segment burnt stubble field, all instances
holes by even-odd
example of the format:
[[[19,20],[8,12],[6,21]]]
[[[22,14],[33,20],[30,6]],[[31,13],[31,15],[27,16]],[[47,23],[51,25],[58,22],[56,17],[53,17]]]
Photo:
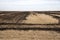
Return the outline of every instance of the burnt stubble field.
[[[37,11],[39,12],[35,11],[26,11],[24,12],[20,11],[22,12],[18,11],[0,11],[0,40],[60,40],[60,11],[39,11],[41,12]]]

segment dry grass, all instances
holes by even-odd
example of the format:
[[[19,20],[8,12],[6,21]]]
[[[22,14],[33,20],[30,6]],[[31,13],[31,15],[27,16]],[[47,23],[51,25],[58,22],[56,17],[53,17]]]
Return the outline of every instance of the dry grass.
[[[52,30],[50,31],[50,30],[39,30],[37,29],[37,30],[13,30],[13,29],[10,30],[8,29],[8,30],[0,30],[0,40],[60,40],[60,31],[58,32]],[[5,23],[16,23],[17,21],[20,23],[21,23],[21,20],[24,21],[22,23],[31,23],[31,24],[55,24],[56,23],[56,24],[59,22],[58,19],[54,18],[52,16],[49,15],[46,15],[46,14],[37,14],[37,13],[36,14],[30,14],[30,15],[28,15],[28,16],[26,15],[27,17],[26,17],[26,20],[23,20],[25,16],[25,13],[23,12],[23,14],[19,12],[2,12],[2,14],[0,14],[0,23],[5,22]],[[38,28],[60,28],[60,25],[0,25],[0,28],[20,28],[21,27],[21,28],[37,28],[38,27]],[[50,13],[48,12],[47,14]],[[4,13],[7,13],[7,14]],[[15,13],[17,13],[15,14]],[[57,13],[57,12],[56,12]],[[59,13],[60,13],[60,12]],[[10,13],[11,13],[11,14]],[[7,14],[8,14],[8,15]],[[23,14],[24,14],[24,15]],[[5,16],[4,16],[5,15]],[[60,17],[60,16],[59,16]],[[21,19],[20,19],[21,18]],[[19,20],[19,21],[18,21]],[[19,21],[20,21],[20,22]]]
[[[55,15],[56,16],[55,14],[56,14],[58,13],[53,14],[51,13],[49,14],[49,12],[47,13],[43,13],[45,12],[39,13],[39,14],[35,12],[30,12],[32,13],[28,12],[11,12],[7,13],[9,12],[5,13],[4,12],[0,14],[0,23],[4,22],[5,23],[22,23],[20,22],[24,23],[35,24],[58,24],[59,22],[60,21],[52,16],[51,16],[49,15]],[[46,14],[47,14],[48,14],[47,16]],[[58,16],[60,16],[59,14]],[[28,15],[27,16],[27,14],[28,14]],[[25,21],[25,19],[26,19],[26,20]],[[37,22],[37,20],[38,20],[38,21]]]
[[[35,24],[55,24],[56,23],[57,24],[59,22],[58,19],[54,18],[51,16],[45,14],[41,14],[35,13],[36,14],[31,13],[30,15],[26,17],[26,20],[23,20],[22,24],[23,23]]]
[[[6,30],[4,31],[0,31],[0,40],[60,40],[60,33],[59,33],[52,31],[48,31],[36,30],[28,30],[26,31],[22,30]]]

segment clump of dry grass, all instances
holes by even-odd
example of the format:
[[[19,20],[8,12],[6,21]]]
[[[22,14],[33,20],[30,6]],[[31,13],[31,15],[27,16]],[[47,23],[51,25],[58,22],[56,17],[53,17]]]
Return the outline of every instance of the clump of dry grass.
[[[36,13],[36,14],[31,13],[30,15],[26,17],[26,20],[23,20],[22,24],[23,23],[35,24],[57,24],[59,22],[58,19],[54,18],[51,16],[44,14],[40,14]]]

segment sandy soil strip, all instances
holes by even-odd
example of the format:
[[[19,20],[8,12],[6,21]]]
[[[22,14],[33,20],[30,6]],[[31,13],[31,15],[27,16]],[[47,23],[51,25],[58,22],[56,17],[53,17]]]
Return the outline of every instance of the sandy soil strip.
[[[0,31],[0,40],[60,40],[60,33],[52,31],[48,31],[36,30],[26,30],[28,31],[20,30],[6,30],[4,31]]]
[[[57,24],[59,22],[58,19],[54,18],[51,16],[45,14],[41,14],[35,13],[36,14],[31,13],[30,15],[25,18],[27,19],[22,21],[24,22],[21,23],[25,23],[36,24],[55,24],[56,23]]]

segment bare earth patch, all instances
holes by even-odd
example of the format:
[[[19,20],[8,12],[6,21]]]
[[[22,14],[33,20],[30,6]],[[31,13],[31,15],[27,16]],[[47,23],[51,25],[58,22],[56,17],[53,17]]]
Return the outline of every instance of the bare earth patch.
[[[54,18],[51,16],[45,14],[41,14],[35,13],[36,14],[31,13],[30,15],[26,17],[26,20],[23,20],[22,24],[23,23],[35,24],[58,24],[59,20],[58,22],[58,19]]]

